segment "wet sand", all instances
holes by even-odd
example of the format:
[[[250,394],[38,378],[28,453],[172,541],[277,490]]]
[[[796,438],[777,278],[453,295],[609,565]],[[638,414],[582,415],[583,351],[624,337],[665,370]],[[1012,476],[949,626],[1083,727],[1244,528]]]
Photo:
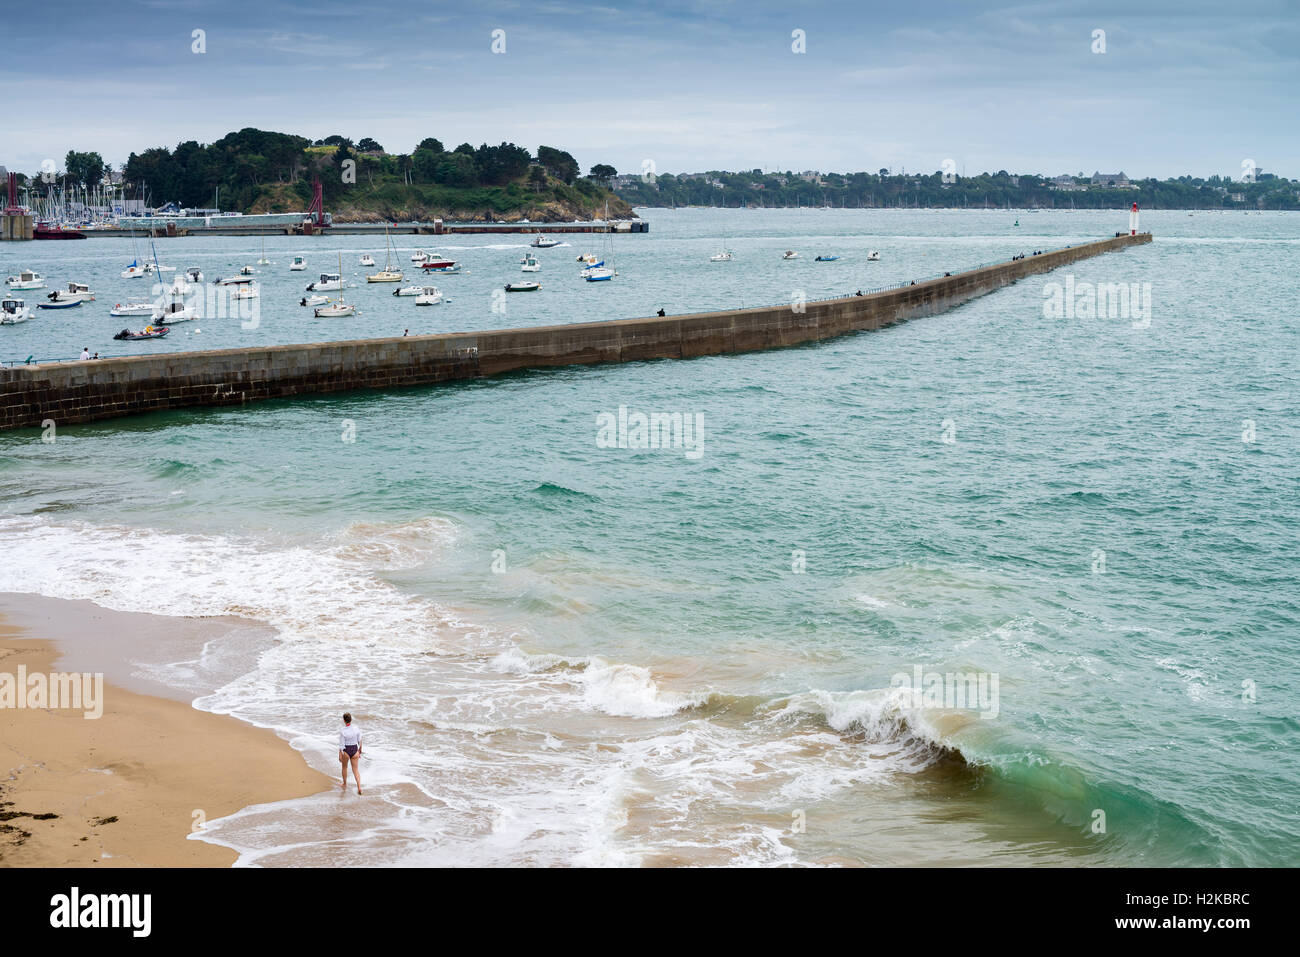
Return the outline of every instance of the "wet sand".
[[[104,672],[103,714],[88,720],[81,709],[0,707],[0,867],[230,866],[238,857],[233,850],[188,837],[203,823],[250,805],[309,796],[338,785],[310,767],[296,750],[270,730],[253,727],[234,718],[195,710],[189,703],[195,695],[142,678],[131,662],[150,659],[150,643],[173,638],[171,650],[200,650],[213,634],[230,630],[231,621],[210,622],[107,611],[87,602],[58,602],[26,596],[3,595],[0,604],[0,674],[67,672]]]

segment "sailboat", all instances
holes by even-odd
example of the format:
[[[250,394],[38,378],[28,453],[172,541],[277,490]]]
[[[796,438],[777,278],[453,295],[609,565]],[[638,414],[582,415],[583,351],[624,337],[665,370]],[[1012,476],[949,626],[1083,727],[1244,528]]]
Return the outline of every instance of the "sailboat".
[[[392,282],[401,282],[404,277],[402,272],[393,268],[391,243],[387,223],[386,224],[386,263],[384,269],[377,273],[367,276],[367,282],[371,283]]]
[[[142,278],[147,274],[147,270],[138,263],[139,257],[138,246],[132,227],[131,232],[131,237],[133,245],[133,262],[121,274],[121,278]]]
[[[611,266],[591,266],[581,270],[581,275],[587,282],[609,281],[617,275],[616,269]],[[608,217],[608,203],[606,200],[604,220],[604,231],[605,235],[602,248],[602,263],[613,263],[612,243]]]
[[[330,318],[352,316],[356,314],[356,307],[345,303],[344,290],[340,286],[340,296],[335,303],[319,307],[314,310],[314,316],[318,318]],[[341,251],[339,257],[339,275],[342,275],[341,262]]]
[[[270,265],[271,261],[266,258],[265,251],[265,238],[262,236],[261,245],[261,257],[257,262],[258,265]]]

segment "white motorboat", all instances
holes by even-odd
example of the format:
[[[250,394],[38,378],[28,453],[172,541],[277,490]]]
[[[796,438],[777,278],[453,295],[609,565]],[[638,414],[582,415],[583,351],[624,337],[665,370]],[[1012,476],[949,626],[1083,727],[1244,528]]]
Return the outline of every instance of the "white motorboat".
[[[220,277],[213,281],[215,285],[227,286],[247,285],[253,283],[253,278],[246,276],[233,276],[222,278]]]
[[[392,295],[402,297],[411,297],[420,296],[423,292],[424,287],[420,286],[406,286],[393,291]]]
[[[28,290],[42,288],[46,285],[40,274],[32,270],[22,270],[15,276],[7,277],[6,282],[11,290]]]
[[[313,307],[326,304],[332,301],[330,297],[318,294],[305,297],[299,302],[301,306]]]
[[[26,305],[24,300],[15,298],[7,298],[0,302],[0,325],[14,325],[28,321],[32,316],[31,308]]]
[[[361,255],[360,260],[360,265],[364,267],[373,267],[377,265],[373,257],[369,253]]]
[[[132,298],[123,303],[117,303],[110,311],[110,315],[117,317],[126,317],[142,315],[152,315],[155,309],[155,304],[152,300],[141,298]]]
[[[306,287],[306,291],[332,291],[343,290],[345,287],[341,272],[333,274],[325,273],[320,274],[320,278]]]
[[[552,248],[561,245],[560,241],[549,238],[545,236],[540,235],[529,245],[535,248]]]
[[[434,286],[427,286],[422,288],[421,294],[416,298],[415,305],[422,306],[436,305],[442,303],[442,295],[439,289]]]
[[[867,257],[867,261],[880,261],[880,254],[877,250],[873,250],[868,253]]]
[[[306,269],[307,262],[304,256],[294,256],[292,261],[289,267],[290,271],[302,271]]]
[[[427,261],[429,257],[423,250],[417,250],[410,256],[410,261],[414,263],[419,263],[421,264]]]
[[[526,282],[508,283],[504,287],[506,292],[530,292],[540,290],[541,286],[540,282],[530,281],[524,281]]]
[[[260,288],[255,284],[234,287],[230,294],[231,300],[244,300],[260,298]]]
[[[180,322],[191,321],[198,318],[197,309],[192,305],[187,304],[182,297],[174,297],[152,313],[152,322],[156,325],[168,325]]]
[[[534,255],[529,254],[522,259],[521,272],[539,272],[542,267]]]
[[[63,303],[77,301],[91,301],[95,300],[95,295],[88,285],[74,282],[69,282],[66,290],[57,290],[46,296],[50,301],[56,303]]]
[[[733,255],[731,251],[724,248],[722,251],[710,257],[710,262],[729,262],[733,260]]]
[[[798,254],[796,251],[788,250],[783,254],[782,259],[785,260],[793,260],[798,258]]]

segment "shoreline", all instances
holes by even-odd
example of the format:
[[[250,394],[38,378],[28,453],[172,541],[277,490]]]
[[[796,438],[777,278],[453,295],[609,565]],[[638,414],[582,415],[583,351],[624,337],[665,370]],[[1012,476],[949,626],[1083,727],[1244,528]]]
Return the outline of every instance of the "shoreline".
[[[85,718],[81,709],[0,707],[0,867],[230,867],[239,857],[234,849],[189,837],[199,825],[251,806],[320,794],[338,784],[308,765],[303,756],[273,732],[228,716],[199,711],[190,704],[195,696],[129,673],[142,630],[157,638],[164,628],[177,635],[175,650],[206,643],[215,623],[105,610],[89,603],[4,594],[0,599],[0,675],[16,676],[21,666],[29,676],[53,671],[102,673],[102,717]],[[58,635],[74,631],[90,640],[81,645]]]

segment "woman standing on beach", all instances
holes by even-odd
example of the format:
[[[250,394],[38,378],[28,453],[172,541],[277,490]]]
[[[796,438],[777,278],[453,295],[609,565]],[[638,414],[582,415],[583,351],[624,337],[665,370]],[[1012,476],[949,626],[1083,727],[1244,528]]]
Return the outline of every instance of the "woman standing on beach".
[[[339,754],[342,776],[342,787],[345,791],[347,784],[348,764],[350,760],[353,775],[357,785],[357,794],[362,794],[359,772],[359,759],[361,752],[361,733],[358,727],[352,724],[352,717],[350,713],[343,713],[344,726],[339,733]]]

